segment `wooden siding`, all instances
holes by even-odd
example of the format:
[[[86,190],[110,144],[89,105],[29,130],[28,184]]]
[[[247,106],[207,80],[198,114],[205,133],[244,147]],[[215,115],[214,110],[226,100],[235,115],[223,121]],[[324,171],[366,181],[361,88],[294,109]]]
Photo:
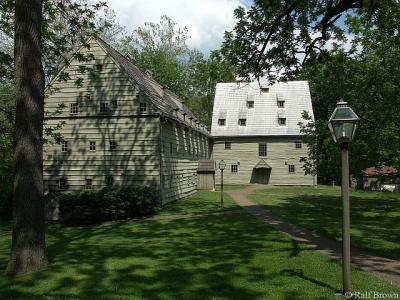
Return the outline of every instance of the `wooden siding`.
[[[86,118],[68,119],[60,132],[68,143],[68,152],[62,152],[61,145],[47,143],[44,148],[44,171],[45,189],[56,188],[60,178],[68,178],[69,191],[78,190],[84,190],[86,179],[92,179],[93,189],[104,187],[106,176],[113,176],[114,184],[140,184],[153,182],[159,184],[159,118],[144,117],[140,118],[130,117],[116,117],[106,119],[98,118]],[[96,151],[89,151],[89,141],[96,141]],[[116,142],[116,149],[111,151],[108,144],[111,140]],[[48,120],[48,125],[56,124],[57,120]]]
[[[129,78],[104,51],[94,39],[90,43],[90,50],[84,49],[84,53],[90,53],[94,55],[95,59],[90,62],[79,62],[73,59],[70,64],[62,71],[68,73],[69,77],[67,81],[60,80],[57,76],[50,87],[46,89],[45,102],[45,111],[46,117],[64,117],[87,116],[101,116],[105,115],[114,116],[138,114],[145,115],[154,113],[154,108],[146,100]],[[102,71],[93,71],[97,75],[93,76],[90,72],[81,73],[77,71],[78,67],[95,68],[96,64],[102,64]],[[76,115],[70,113],[70,103],[79,103],[79,111]],[[100,102],[107,102],[109,107],[109,113],[100,113]],[[147,102],[147,112],[140,112],[140,102]],[[83,80],[81,85],[77,86],[75,82],[79,77]],[[112,101],[116,101],[117,107],[112,109]],[[86,98],[90,94],[90,99]]]
[[[262,158],[271,168],[269,182],[272,185],[313,185],[313,180],[311,175],[305,176],[300,159],[302,157],[307,156],[307,146],[303,143],[301,149],[295,149],[295,141],[301,141],[301,138],[280,137],[242,137],[240,138],[228,138],[224,139],[220,138],[214,140],[213,153],[213,158],[218,165],[219,161],[223,159],[226,163],[226,168],[224,172],[224,182],[235,184],[246,184],[251,182],[252,176],[254,176],[253,169]],[[267,157],[259,157],[259,143],[267,143]],[[238,173],[232,173],[231,169],[232,164],[238,164]],[[225,150],[225,141],[231,142],[231,150]],[[216,182],[220,184],[220,171],[216,170]],[[295,165],[295,173],[289,173],[289,165]]]
[[[196,191],[197,183],[197,174],[198,160],[209,158],[209,150],[208,152],[209,143],[208,139],[204,134],[172,121],[162,121],[162,138],[163,150],[161,156],[161,166],[163,203],[166,203],[192,194]]]
[[[138,184],[154,182],[159,185],[160,179],[160,173],[159,138],[160,134],[159,117],[154,115],[154,109],[128,77],[99,45],[96,41],[92,40],[90,44],[90,49],[81,49],[86,53],[94,54],[95,59],[90,62],[79,62],[73,59],[63,71],[69,73],[69,80],[60,82],[57,77],[46,91],[45,105],[46,117],[46,127],[62,125],[58,131],[68,143],[68,151],[64,153],[61,145],[50,142],[44,145],[44,173],[45,189],[57,188],[59,179],[66,178],[69,186],[69,191],[85,189],[86,178],[92,180],[93,189],[104,187],[106,176],[113,176],[114,184]],[[102,64],[102,71],[95,71],[96,76],[91,76],[89,72],[81,73],[77,71],[78,67],[95,68],[96,64]],[[79,103],[79,114],[70,114],[70,103]],[[109,113],[100,113],[100,102],[108,102]],[[139,108],[141,102],[147,102],[147,112],[140,112]],[[96,151],[89,151],[89,141],[96,141]],[[111,140],[116,142],[116,150],[110,150],[108,144]],[[77,86],[73,83],[79,78],[83,79],[82,86]],[[112,108],[112,101],[117,101],[116,109]],[[85,96],[90,95],[90,100]]]

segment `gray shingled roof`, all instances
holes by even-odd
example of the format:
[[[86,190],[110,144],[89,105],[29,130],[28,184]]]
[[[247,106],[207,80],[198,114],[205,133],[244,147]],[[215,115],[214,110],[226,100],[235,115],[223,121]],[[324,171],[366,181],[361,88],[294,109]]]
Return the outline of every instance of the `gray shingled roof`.
[[[281,82],[271,85],[261,84],[261,87],[257,82],[247,83],[217,83],[213,112],[211,135],[215,137],[244,136],[295,136],[300,135],[300,129],[298,123],[303,121],[302,116],[302,111],[308,111],[313,118],[313,111],[309,87],[307,81],[291,81],[287,82]],[[286,118],[286,125],[280,125],[279,123],[279,118]],[[246,126],[240,126],[239,119],[246,119]],[[218,124],[218,119],[225,119],[225,125],[222,126]],[[247,101],[253,101],[253,107],[247,107]],[[284,108],[278,106],[278,101],[284,101]]]
[[[197,119],[194,114],[190,111],[188,107],[181,102],[178,96],[171,91],[161,85],[147,75],[136,66],[135,66],[131,60],[127,58],[99,37],[97,40],[104,49],[120,66],[137,85],[140,89],[160,112],[161,114],[177,120],[173,112],[175,110],[179,110],[185,113],[190,117]]]

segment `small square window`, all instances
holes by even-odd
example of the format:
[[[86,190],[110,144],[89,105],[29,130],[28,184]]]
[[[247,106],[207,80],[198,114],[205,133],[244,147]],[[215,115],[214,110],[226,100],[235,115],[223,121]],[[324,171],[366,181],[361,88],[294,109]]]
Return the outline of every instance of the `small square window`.
[[[247,101],[247,108],[254,108],[254,101]]]
[[[114,177],[110,175],[107,175],[105,179],[105,182],[106,186],[113,186],[114,182]]]
[[[112,140],[114,141],[109,141],[109,149],[112,150],[116,150],[117,146],[117,145],[116,141]]]
[[[225,149],[230,150],[231,148],[231,142],[225,141]]]
[[[140,112],[142,112],[143,113],[147,111],[147,103],[143,102],[141,102],[140,105]]]
[[[61,149],[62,147],[62,152],[68,152],[69,148],[68,150],[68,141],[63,141],[62,144]]]
[[[261,87],[261,92],[266,93],[270,92],[269,91],[269,88],[267,87]]]
[[[107,113],[108,111],[108,103],[106,102],[101,102],[100,105],[100,113]]]
[[[59,190],[64,191],[62,190],[66,190],[68,189],[68,185],[67,178],[60,178],[59,181]]]
[[[71,103],[70,106],[70,114],[78,114],[79,108],[79,107],[78,103]]]
[[[94,141],[90,141],[89,144],[89,150],[92,151],[96,151],[96,142]]]
[[[259,156],[262,157],[266,157],[267,155],[267,144],[265,143],[260,143],[259,146]]]
[[[295,165],[290,165],[288,166],[289,172],[290,173],[295,173]]]
[[[278,121],[279,125],[283,126],[286,125],[286,118],[278,118]]]
[[[278,101],[277,102],[277,106],[280,108],[284,108],[285,106],[285,101],[280,100]]]
[[[92,179],[86,179],[85,184],[85,189],[87,190],[91,190],[92,188]]]
[[[246,119],[239,119],[239,126],[246,126]]]
[[[226,121],[225,123],[226,119],[218,119],[218,125],[221,126],[225,126],[225,125]]]
[[[238,173],[238,165],[236,164],[232,164],[231,167],[231,173]]]
[[[88,92],[85,96],[86,101],[87,100],[91,100],[91,94],[89,93]]]
[[[97,64],[96,63],[95,68],[97,72],[101,72],[103,68],[103,65],[101,64]]]
[[[302,147],[302,142],[300,141],[296,141],[295,144],[295,148],[297,149],[301,149]]]
[[[116,100],[112,100],[111,102],[111,106],[113,110],[117,109],[118,105],[118,101]]]

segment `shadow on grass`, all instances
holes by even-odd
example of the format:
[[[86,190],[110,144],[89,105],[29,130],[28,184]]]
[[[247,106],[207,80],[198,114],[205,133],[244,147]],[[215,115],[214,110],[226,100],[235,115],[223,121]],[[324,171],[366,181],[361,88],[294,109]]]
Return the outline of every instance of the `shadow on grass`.
[[[351,242],[354,247],[365,250],[373,254],[394,259],[400,259],[400,196],[396,195],[362,192],[353,192],[350,197],[352,238]],[[279,190],[270,189],[272,190],[266,190],[252,196],[255,201],[263,206],[268,210],[276,214],[289,222],[316,232],[321,235],[331,237],[340,241],[342,232],[342,204],[340,195],[332,195],[321,193],[321,190],[311,190],[302,193],[298,192],[291,194],[289,189],[284,190],[281,195],[276,194]]]

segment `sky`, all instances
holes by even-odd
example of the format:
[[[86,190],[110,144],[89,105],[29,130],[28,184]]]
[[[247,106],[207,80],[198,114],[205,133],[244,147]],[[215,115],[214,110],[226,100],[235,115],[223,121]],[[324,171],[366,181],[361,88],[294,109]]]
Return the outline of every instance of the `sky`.
[[[211,50],[219,48],[226,30],[232,30],[236,22],[233,13],[235,8],[239,6],[249,7],[252,0],[108,0],[108,6],[115,11],[118,22],[127,29],[129,33],[146,22],[151,22],[158,23],[162,15],[166,15],[176,22],[178,27],[187,27],[189,38],[188,43],[189,47],[198,49],[207,54]]]

